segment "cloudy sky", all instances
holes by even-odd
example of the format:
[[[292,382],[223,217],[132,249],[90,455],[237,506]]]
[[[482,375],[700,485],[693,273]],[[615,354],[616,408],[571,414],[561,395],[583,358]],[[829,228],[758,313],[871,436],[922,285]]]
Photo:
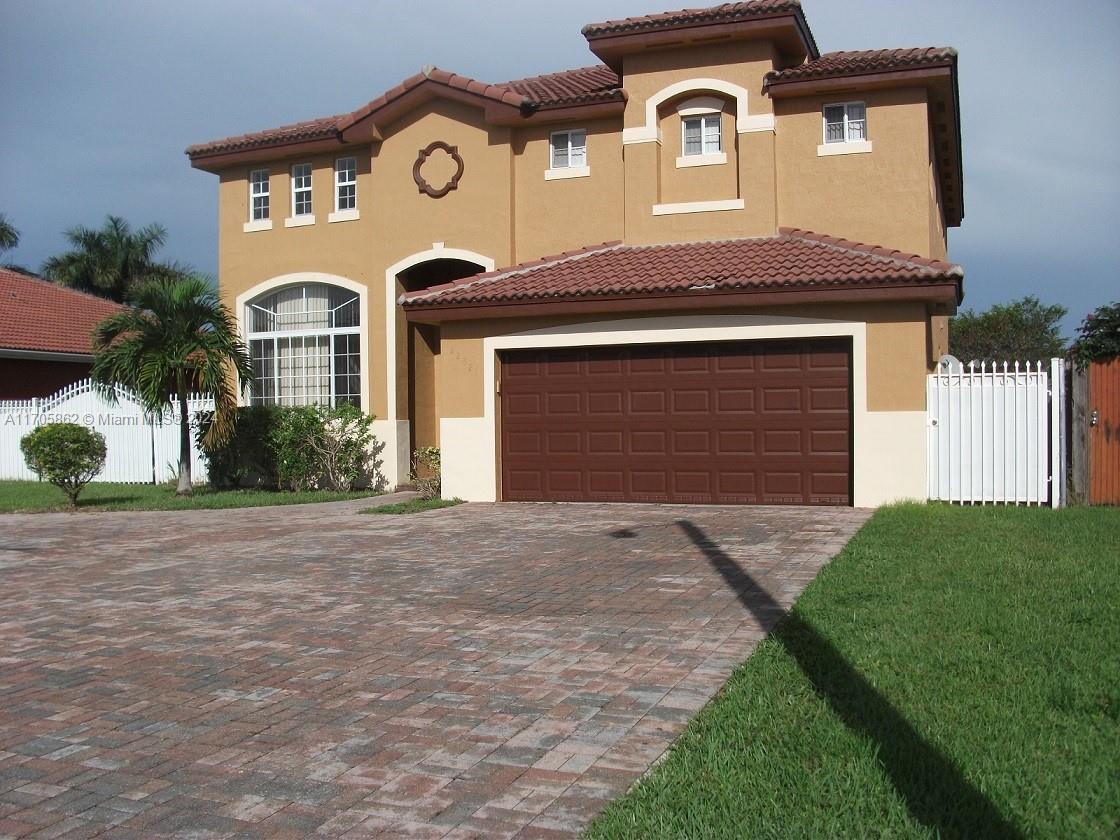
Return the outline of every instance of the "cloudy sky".
[[[182,151],[188,144],[354,109],[429,63],[482,80],[499,81],[596,63],[578,30],[585,23],[703,3],[603,0],[454,2],[450,0],[305,0],[193,0],[189,3],[109,0],[0,0],[0,210],[22,233],[21,245],[4,259],[35,269],[66,246],[62,232],[73,225],[99,226],[107,213],[122,215],[136,227],[157,220],[171,233],[163,255],[216,272],[216,177],[190,168]],[[950,256],[966,269],[966,306],[980,309],[1027,294],[1068,306],[1067,333],[1095,306],[1120,297],[1120,50],[1120,4],[1113,0],[937,0],[802,0],[821,50],[938,45],[958,47],[963,127],[966,219],[950,236]]]

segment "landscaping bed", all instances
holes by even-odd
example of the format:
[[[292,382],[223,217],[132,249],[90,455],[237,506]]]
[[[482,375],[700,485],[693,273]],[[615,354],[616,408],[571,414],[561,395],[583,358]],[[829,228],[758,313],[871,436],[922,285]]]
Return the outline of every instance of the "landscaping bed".
[[[1120,817],[1120,650],[1120,510],[1080,508],[1064,510],[906,505],[882,509],[805,591],[793,610],[692,723],[653,773],[605,811],[589,830],[590,838],[813,837],[1113,837]],[[705,548],[726,568],[717,548]]]
[[[196,486],[191,497],[178,497],[172,484],[155,485],[99,482],[85,485],[77,504],[77,510],[183,510],[255,507],[339,501],[377,496],[379,492],[368,490],[345,492],[323,491],[216,490],[206,486]],[[62,491],[47,482],[2,480],[0,484],[0,513],[71,510]]]
[[[362,513],[399,515],[409,514],[452,507],[463,503],[463,500],[457,498],[451,499],[432,498],[426,499],[418,498],[403,502],[383,505],[362,509]]]

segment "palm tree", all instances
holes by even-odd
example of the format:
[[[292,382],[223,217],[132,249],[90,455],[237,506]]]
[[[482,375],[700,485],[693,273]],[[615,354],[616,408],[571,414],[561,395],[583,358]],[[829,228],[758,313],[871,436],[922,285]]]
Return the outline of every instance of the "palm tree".
[[[12,249],[18,245],[20,239],[20,235],[18,231],[11,223],[4,214],[0,213],[0,252]]]
[[[222,304],[209,278],[170,272],[137,286],[132,293],[132,307],[103,320],[94,330],[92,378],[112,400],[113,386],[122,385],[134,391],[148,410],[154,413],[177,408],[180,416],[180,452],[177,495],[188,495],[192,492],[190,423],[187,396],[192,389],[213,395],[215,407],[213,418],[203,441],[207,446],[219,445],[229,439],[235,425],[238,392],[253,379],[249,354],[238,336],[236,324],[230,311]]]
[[[133,287],[152,277],[155,272],[168,267],[153,261],[154,254],[166,242],[167,230],[159,224],[151,224],[132,232],[129,223],[120,217],[108,215],[103,226],[98,230],[77,226],[65,232],[66,237],[72,246],[72,251],[47,259],[42,268],[43,276],[57,283],[119,302],[128,301]]]

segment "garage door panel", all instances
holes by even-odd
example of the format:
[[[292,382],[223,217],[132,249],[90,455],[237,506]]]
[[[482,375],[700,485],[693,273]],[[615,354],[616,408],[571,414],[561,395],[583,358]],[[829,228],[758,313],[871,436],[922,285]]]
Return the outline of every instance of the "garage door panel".
[[[502,356],[502,496],[509,500],[610,501],[698,503],[848,504],[850,497],[850,353],[847,340],[802,340],[517,351]]]

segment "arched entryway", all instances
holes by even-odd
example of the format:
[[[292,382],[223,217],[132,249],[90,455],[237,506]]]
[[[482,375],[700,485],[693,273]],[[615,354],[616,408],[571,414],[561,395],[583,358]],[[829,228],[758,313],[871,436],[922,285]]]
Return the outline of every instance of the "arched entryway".
[[[405,409],[410,431],[410,452],[425,446],[437,446],[439,442],[439,418],[436,407],[436,361],[440,351],[440,333],[437,325],[406,323],[407,393]],[[457,258],[434,258],[406,268],[397,274],[398,294],[420,291],[485,271],[488,267],[479,263]]]

